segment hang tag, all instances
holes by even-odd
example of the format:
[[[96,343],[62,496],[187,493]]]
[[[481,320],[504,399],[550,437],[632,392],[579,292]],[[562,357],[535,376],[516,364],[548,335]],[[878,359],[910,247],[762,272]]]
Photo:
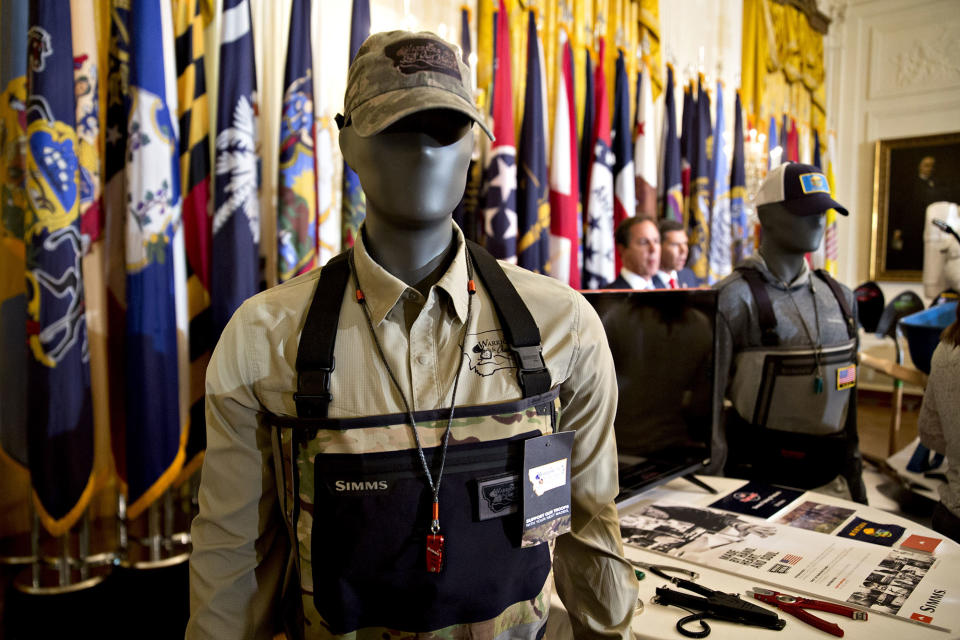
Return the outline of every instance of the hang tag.
[[[521,476],[522,492],[523,535],[521,541],[521,547],[534,546],[553,539],[570,530],[570,474],[570,461],[575,432],[567,431],[534,438],[524,441],[524,463]]]

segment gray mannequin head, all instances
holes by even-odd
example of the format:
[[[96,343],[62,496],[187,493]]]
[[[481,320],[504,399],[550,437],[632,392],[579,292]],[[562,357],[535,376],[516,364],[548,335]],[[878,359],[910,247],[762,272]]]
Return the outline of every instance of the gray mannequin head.
[[[825,212],[832,208],[844,215],[848,215],[848,211],[831,197],[827,179],[817,167],[796,163],[785,163],[773,169],[767,174],[754,200],[762,229],[760,252],[772,273],[785,282],[791,282],[801,270],[805,254],[819,249],[825,230]]]
[[[341,130],[339,143],[346,163],[357,173],[367,201],[367,217],[364,226],[365,245],[385,269],[409,284],[419,283],[451,245],[452,213],[463,194],[474,142],[473,123],[477,123],[492,139],[492,135],[473,101],[469,69],[461,60],[454,47],[433,34],[395,31],[371,35],[362,45],[349,69],[343,115],[336,118]]]

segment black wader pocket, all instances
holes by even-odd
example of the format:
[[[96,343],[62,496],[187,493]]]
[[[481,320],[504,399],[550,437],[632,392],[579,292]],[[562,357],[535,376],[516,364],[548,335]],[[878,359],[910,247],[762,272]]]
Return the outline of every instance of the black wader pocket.
[[[323,454],[317,457],[311,551],[315,606],[334,633],[340,634],[366,627],[375,626],[421,632],[439,629],[450,625],[483,621],[495,617],[512,604],[536,597],[543,588],[551,567],[548,545],[520,549],[519,544],[521,523],[519,514],[483,521],[477,519],[476,480],[500,473],[521,473],[524,439],[542,434],[533,432],[508,440],[448,447],[439,498],[441,536],[445,536],[444,567],[440,573],[429,573],[426,568],[426,542],[431,516],[431,495],[417,450],[362,454]],[[440,461],[439,447],[423,450],[434,478]]]

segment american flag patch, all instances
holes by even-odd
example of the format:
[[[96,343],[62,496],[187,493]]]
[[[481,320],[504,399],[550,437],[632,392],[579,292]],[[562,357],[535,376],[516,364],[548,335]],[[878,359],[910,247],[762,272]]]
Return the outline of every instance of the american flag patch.
[[[782,558],[781,558],[779,562],[786,563],[792,565],[796,565],[802,558],[802,556],[791,554],[787,554]]]
[[[837,390],[842,390],[854,387],[856,383],[856,365],[852,364],[848,366],[837,369]]]

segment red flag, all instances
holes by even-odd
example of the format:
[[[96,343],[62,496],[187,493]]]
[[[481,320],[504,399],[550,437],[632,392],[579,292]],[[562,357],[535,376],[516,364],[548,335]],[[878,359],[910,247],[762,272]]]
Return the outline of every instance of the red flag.
[[[636,119],[636,134],[634,160],[635,164],[637,209],[637,214],[657,218],[657,185],[658,167],[657,146],[654,129],[654,111],[650,80],[651,68],[648,63],[641,75],[638,92],[638,101]]]
[[[798,133],[795,119],[791,117],[789,122],[789,126],[786,138],[786,159],[791,162],[799,162],[799,146]]]
[[[577,135],[573,78],[573,60],[571,46],[565,31],[560,29],[562,56],[555,98],[554,134],[550,173],[550,196],[551,218],[550,241],[550,267],[552,276],[567,283],[576,290],[580,288],[578,213],[578,198],[577,187],[579,182],[577,152]]]

